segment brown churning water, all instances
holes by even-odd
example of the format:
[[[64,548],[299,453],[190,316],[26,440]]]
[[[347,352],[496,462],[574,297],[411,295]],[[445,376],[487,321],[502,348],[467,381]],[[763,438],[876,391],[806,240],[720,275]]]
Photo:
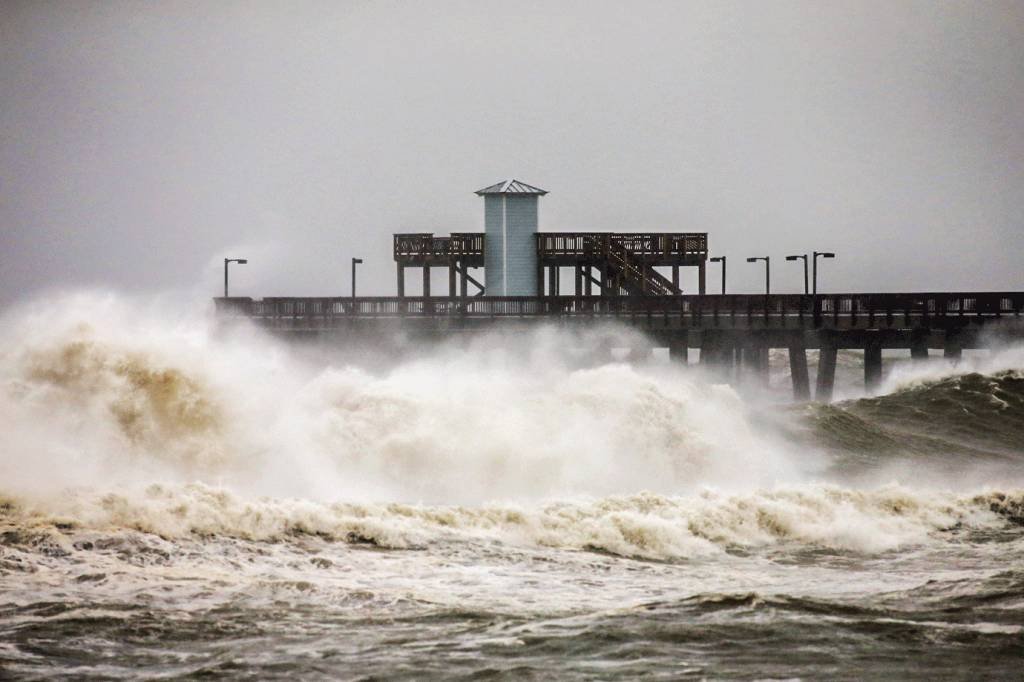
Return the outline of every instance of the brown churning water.
[[[1019,671],[1024,628],[1024,352],[1011,348],[961,363],[898,368],[879,395],[822,406],[777,404],[664,365],[580,365],[564,351],[578,340],[549,329],[515,341],[490,337],[468,351],[443,348],[380,371],[346,348],[323,359],[248,332],[216,338],[201,320],[153,319],[116,297],[79,296],[51,301],[46,319],[13,311],[0,325],[0,671],[15,677],[251,676],[416,678],[459,675],[569,678],[1007,676]]]

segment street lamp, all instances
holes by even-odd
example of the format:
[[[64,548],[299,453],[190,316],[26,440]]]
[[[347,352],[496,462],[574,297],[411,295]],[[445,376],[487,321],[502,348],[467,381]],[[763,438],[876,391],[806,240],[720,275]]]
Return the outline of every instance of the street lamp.
[[[228,276],[228,269],[229,263],[247,264],[247,259],[234,259],[224,258],[224,296],[225,298],[229,297]]]
[[[351,272],[352,286],[351,295],[354,299],[356,295],[356,265],[363,263],[362,259],[353,257],[351,260]]]
[[[747,257],[747,263],[754,263],[758,261],[765,261],[766,285],[766,290],[765,292],[766,296],[770,294],[770,257]]]
[[[719,262],[722,264],[721,287],[721,294],[725,295],[726,289],[726,265],[727,265],[725,255],[720,257],[714,257],[710,258],[710,262],[716,263]]]
[[[828,259],[832,259],[836,257],[834,253],[828,252],[820,252],[814,251],[813,254],[812,281],[812,290],[814,295],[817,295],[817,261],[819,257]]]
[[[804,266],[804,293],[806,296],[809,292],[808,283],[808,257],[807,253],[802,255],[794,255],[786,256],[786,261],[794,261],[802,259]]]

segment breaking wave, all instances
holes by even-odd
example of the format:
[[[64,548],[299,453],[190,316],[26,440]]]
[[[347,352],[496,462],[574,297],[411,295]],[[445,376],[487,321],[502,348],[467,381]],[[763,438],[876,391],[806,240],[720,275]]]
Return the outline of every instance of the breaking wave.
[[[154,485],[139,493],[73,494],[41,506],[12,502],[3,504],[0,523],[32,532],[21,535],[7,533],[6,545],[54,542],[71,552],[71,533],[85,531],[117,532],[120,528],[173,539],[226,537],[252,541],[286,541],[305,536],[398,549],[422,548],[440,545],[497,541],[513,546],[599,551],[622,556],[666,560],[712,555],[735,549],[806,546],[871,553],[945,541],[952,532],[991,531],[1024,524],[1024,490],[963,495],[935,492],[925,493],[895,486],[869,491],[855,491],[827,485],[805,485],[737,495],[710,491],[687,497],[667,497],[650,493],[532,505],[430,506],[389,503],[373,504],[327,503],[290,499],[247,500],[224,490],[196,484],[176,488]]]
[[[803,410],[811,438],[817,445],[834,451],[862,454],[875,464],[897,455],[912,455],[945,466],[964,467],[1001,463],[1018,468],[1024,459],[1024,372],[1013,369],[986,374],[976,372],[948,375],[926,380],[916,380],[900,385],[892,393],[822,406],[811,406]]]
[[[216,335],[207,320],[156,316],[115,296],[76,296],[49,302],[44,313],[13,311],[0,323],[0,523],[60,540],[64,529],[125,530],[167,538],[224,537],[273,542],[304,535],[397,549],[480,540],[670,560],[744,548],[793,544],[873,553],[937,540],[959,530],[989,530],[1020,523],[1023,492],[1007,477],[972,480],[973,489],[948,492],[977,455],[1018,464],[1024,448],[1024,378],[1016,367],[993,373],[958,373],[906,379],[886,395],[827,406],[800,406],[781,414],[684,369],[665,364],[636,367],[618,363],[581,367],[558,349],[580,341],[548,329],[526,335],[485,337],[469,348],[447,348],[379,370],[367,369],[353,350],[316,348],[317,360],[249,329]],[[916,469],[885,469],[887,479],[866,486],[847,470],[851,452],[874,462],[895,456],[953,454],[958,458],[925,489]]]
[[[583,494],[602,495],[645,490],[672,494],[706,485],[766,485],[800,475],[782,446],[750,426],[747,404],[730,388],[708,384],[677,370],[641,369],[614,363],[580,369],[552,350],[559,335],[547,330],[519,337],[481,339],[477,349],[442,348],[430,356],[398,362],[379,373],[360,367],[358,357],[337,353],[330,362],[306,362],[291,348],[250,332],[215,338],[204,320],[171,323],[147,318],[115,298],[65,301],[48,307],[46,317],[16,316],[4,322],[0,366],[0,421],[5,435],[0,470],[6,493],[52,492],[65,487],[143,485],[156,482],[217,484],[249,494],[335,499],[406,501],[449,504]]]

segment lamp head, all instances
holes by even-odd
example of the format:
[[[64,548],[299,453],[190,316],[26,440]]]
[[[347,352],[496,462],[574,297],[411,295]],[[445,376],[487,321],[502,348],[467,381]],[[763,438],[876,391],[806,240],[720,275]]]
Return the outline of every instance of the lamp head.
[[[786,256],[786,260],[789,261],[794,261],[798,260],[804,256],[794,255],[789,255],[791,256]]]
[[[819,255],[824,258],[835,258],[835,254],[830,252],[826,252],[824,253],[820,253]]]
[[[749,257],[745,260],[749,263],[754,263],[762,259],[758,257]]]
[[[236,259],[236,261],[235,262],[239,264],[246,264],[248,263],[247,259]]]
[[[715,257],[709,258],[710,262],[721,262],[725,260],[725,259],[724,255],[723,257]]]
[[[363,263],[363,260],[360,258],[352,258],[352,263],[355,264],[359,264]]]

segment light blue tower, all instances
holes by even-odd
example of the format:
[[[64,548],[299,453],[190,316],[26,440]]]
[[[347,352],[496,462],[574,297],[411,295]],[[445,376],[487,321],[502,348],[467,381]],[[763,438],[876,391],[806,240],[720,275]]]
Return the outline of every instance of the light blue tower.
[[[486,296],[535,296],[539,294],[537,287],[537,254],[535,236],[538,230],[538,197],[545,195],[546,191],[516,180],[510,179],[479,190],[476,194],[485,198],[485,242],[484,255]]]

